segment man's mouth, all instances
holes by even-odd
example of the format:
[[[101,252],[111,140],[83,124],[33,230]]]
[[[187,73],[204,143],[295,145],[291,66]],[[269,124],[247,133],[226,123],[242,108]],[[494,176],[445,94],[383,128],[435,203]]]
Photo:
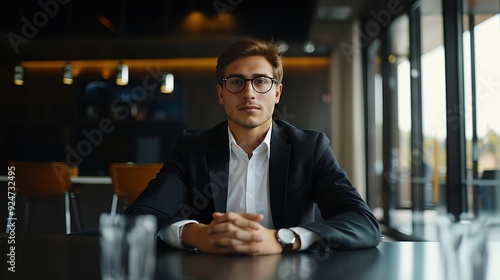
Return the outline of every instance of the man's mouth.
[[[257,110],[261,109],[257,106],[253,105],[245,105],[240,107],[239,106],[239,110],[246,111],[251,111]]]

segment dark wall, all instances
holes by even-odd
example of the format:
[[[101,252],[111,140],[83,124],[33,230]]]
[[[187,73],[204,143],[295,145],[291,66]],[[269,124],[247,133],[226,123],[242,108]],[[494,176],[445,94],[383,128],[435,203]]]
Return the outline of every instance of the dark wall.
[[[62,85],[62,71],[25,69],[25,84],[20,86],[13,85],[13,65],[2,65],[0,69],[0,174],[6,174],[7,163],[14,160],[39,161],[67,161],[78,165],[81,175],[108,175],[108,164],[113,161],[125,161],[142,162],[163,161],[174,145],[176,137],[182,129],[211,126],[225,119],[223,110],[217,101],[214,74],[212,70],[201,69],[173,72],[176,82],[174,91],[171,95],[160,94],[159,87],[146,89],[143,83],[146,71],[131,71],[131,79],[127,87],[114,86],[114,76],[105,80],[98,72],[82,72],[76,77],[73,85]],[[328,76],[327,67],[299,67],[289,68],[285,67],[284,88],[282,98],[276,109],[276,116],[285,119],[302,128],[319,129],[330,135],[330,106],[322,101],[322,95],[326,93]]]

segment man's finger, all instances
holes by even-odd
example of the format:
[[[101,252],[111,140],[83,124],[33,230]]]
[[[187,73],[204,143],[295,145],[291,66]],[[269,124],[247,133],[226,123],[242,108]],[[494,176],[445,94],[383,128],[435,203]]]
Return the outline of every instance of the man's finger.
[[[237,240],[229,238],[220,238],[218,239],[211,240],[211,242],[214,247],[218,252],[231,253],[247,254],[254,255],[258,254],[260,252],[262,245],[258,242],[244,242]]]
[[[227,241],[225,240],[230,239],[232,239],[237,241],[246,242],[260,242],[264,239],[263,238],[262,234],[254,231],[237,230],[237,231],[215,232],[215,231],[210,234],[210,240],[215,240],[216,242],[214,243],[219,243],[218,240],[220,239],[224,239],[220,245],[225,245]]]
[[[229,212],[225,213],[215,212],[211,216],[215,219],[221,218],[225,218],[229,220],[236,219],[236,217],[240,216],[246,219],[252,220],[258,222],[259,222],[263,219],[263,215],[261,214],[242,213],[236,212]]]
[[[256,222],[260,222],[263,218],[263,214],[256,214],[242,213],[241,216],[247,219],[252,220]]]
[[[259,229],[259,222],[262,218],[262,214],[254,215],[256,214],[250,214],[230,212],[224,214],[215,212],[213,215],[214,219],[212,224],[220,224],[228,222],[237,226],[241,228],[246,228]]]

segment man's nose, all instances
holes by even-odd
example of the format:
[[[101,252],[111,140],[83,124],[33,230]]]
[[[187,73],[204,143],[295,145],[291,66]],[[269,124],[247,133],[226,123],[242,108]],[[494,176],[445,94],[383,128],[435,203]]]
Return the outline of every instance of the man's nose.
[[[247,80],[245,81],[246,85],[242,93],[243,98],[246,99],[255,99],[257,93],[254,89],[251,80]]]

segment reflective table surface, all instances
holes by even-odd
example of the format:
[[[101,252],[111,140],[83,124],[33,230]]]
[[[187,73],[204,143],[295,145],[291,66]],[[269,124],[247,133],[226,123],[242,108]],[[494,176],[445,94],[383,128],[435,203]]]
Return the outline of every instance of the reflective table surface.
[[[345,251],[334,251],[330,254],[307,252],[293,253],[280,255],[260,256],[226,255],[221,256],[188,251],[174,250],[159,246],[157,250],[155,279],[253,279],[257,280],[270,279],[363,279],[377,280],[404,279],[440,280],[444,278],[438,242],[383,242],[377,248]],[[4,234],[0,241],[0,258],[1,266],[0,279],[101,279],[100,270],[100,255],[99,238],[95,236],[47,235],[14,235],[9,237]],[[488,279],[500,279],[500,242],[488,243],[489,252]],[[8,270],[13,264],[15,272]]]

